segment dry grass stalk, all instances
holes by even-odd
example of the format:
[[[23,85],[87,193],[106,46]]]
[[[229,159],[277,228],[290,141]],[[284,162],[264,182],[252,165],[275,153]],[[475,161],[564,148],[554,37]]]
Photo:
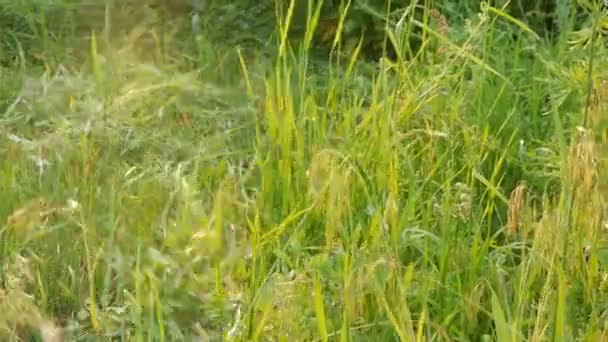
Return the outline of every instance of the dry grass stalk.
[[[593,190],[597,179],[597,169],[596,150],[595,143],[592,132],[589,130],[578,126],[577,136],[576,134],[575,140],[571,146],[568,163],[568,177],[570,181],[581,186],[581,190],[585,193]]]
[[[33,296],[28,292],[35,280],[31,267],[31,263],[29,259],[18,255],[6,266],[4,275],[5,281],[5,286],[0,288],[0,337],[1,340],[11,340],[17,338],[22,340],[31,339],[33,331],[38,330],[43,342],[60,342],[65,341],[64,330],[56,325],[53,321],[45,318],[38,307]]]
[[[588,105],[588,110],[591,129],[592,128],[595,130],[599,128],[604,139],[605,139],[608,132],[608,128],[604,126],[606,126],[606,121],[608,118],[608,80],[603,80],[596,83],[591,101]]]
[[[520,229],[522,224],[525,201],[526,186],[525,183],[520,183],[512,192],[510,196],[509,203],[508,212],[507,231],[508,235],[512,236],[516,234]]]
[[[608,168],[608,80],[603,80],[595,87],[595,95],[593,100],[589,107],[591,129],[599,135],[599,143],[597,147],[598,169],[599,176],[598,185],[600,193],[604,195],[608,194],[608,185],[606,171]]]

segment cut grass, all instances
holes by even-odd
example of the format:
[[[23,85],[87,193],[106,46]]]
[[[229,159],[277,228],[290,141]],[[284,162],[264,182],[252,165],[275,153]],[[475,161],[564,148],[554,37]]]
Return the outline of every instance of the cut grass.
[[[291,41],[283,24],[271,51],[234,48],[202,34],[194,39],[181,30],[166,32],[166,49],[147,50],[156,57],[144,60],[131,36],[91,34],[69,59],[54,54],[80,37],[78,30],[42,30],[30,43],[46,52],[43,68],[33,65],[23,52],[14,54],[18,63],[0,69],[0,219],[0,338],[12,341],[34,338],[57,342],[59,331],[69,340],[228,340],[232,341],[291,340],[399,340],[596,341],[608,338],[606,187],[604,129],[607,108],[608,53],[598,38],[595,48],[557,44],[531,35],[524,23],[495,8],[473,18],[461,27],[442,21],[407,19],[425,31],[421,52],[412,60],[364,61],[358,48],[345,51],[337,39],[327,62],[312,58],[312,31],[298,45]]]

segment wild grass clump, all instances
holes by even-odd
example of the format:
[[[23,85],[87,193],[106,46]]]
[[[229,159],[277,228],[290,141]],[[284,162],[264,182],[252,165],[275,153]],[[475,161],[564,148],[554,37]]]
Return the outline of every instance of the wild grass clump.
[[[2,43],[11,46],[0,60],[0,311],[0,339],[10,341],[124,340],[128,341],[393,340],[599,341],[608,338],[608,239],[606,161],[608,102],[608,61],[604,37],[607,13],[599,7],[562,8],[559,31],[552,37],[540,33],[506,7],[485,3],[473,9],[467,1],[413,7],[406,3],[389,16],[377,9],[383,24],[379,55],[366,52],[366,36],[344,28],[351,18],[347,1],[337,13],[335,26],[328,28],[321,3],[311,2],[303,18],[295,18],[296,2],[290,1],[280,10],[257,8],[257,17],[244,12],[251,2],[208,2],[203,10],[195,6],[180,11],[159,5],[114,1],[100,3],[31,1],[48,12],[7,5],[9,19],[23,24],[2,28]],[[256,26],[264,15],[278,19],[276,27]],[[73,16],[85,8],[96,9],[96,19]],[[228,31],[227,21],[249,29]],[[298,35],[292,29],[295,20],[304,20]],[[73,17],[72,23],[48,21],[52,18]],[[415,33],[420,44],[414,50],[410,40]],[[329,44],[322,51],[316,39]],[[585,10],[587,22],[577,18]]]

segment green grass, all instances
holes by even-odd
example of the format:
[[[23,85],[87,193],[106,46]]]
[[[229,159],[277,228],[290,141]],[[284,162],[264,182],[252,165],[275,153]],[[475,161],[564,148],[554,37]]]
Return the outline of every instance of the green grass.
[[[167,18],[164,27],[151,8],[138,18],[140,7],[107,0],[115,7],[64,1],[1,2],[5,25],[0,31],[0,196],[0,339],[10,341],[209,341],[601,341],[608,338],[608,263],[607,178],[608,52],[601,31],[608,17],[597,10],[578,32],[562,17],[558,37],[541,36],[500,8],[474,9],[470,16],[441,18],[441,11],[403,18],[401,26],[388,21],[386,38],[399,47],[395,59],[375,58],[356,35],[327,41],[333,50],[317,47],[313,31],[304,31],[297,40],[288,34],[289,23],[280,22],[276,31],[254,23],[274,19],[274,11],[246,3],[211,1],[201,17],[199,34],[192,33],[188,14]],[[411,51],[403,38],[409,32],[420,34],[421,48]],[[326,31],[313,8],[307,22]],[[459,4],[440,7],[457,14]]]

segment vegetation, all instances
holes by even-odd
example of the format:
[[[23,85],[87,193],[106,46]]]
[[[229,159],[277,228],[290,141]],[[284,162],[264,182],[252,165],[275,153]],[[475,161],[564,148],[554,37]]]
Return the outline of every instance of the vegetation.
[[[598,1],[324,1],[270,1],[0,0],[0,339],[8,341],[399,341],[603,341],[608,339],[608,163],[608,14]]]

